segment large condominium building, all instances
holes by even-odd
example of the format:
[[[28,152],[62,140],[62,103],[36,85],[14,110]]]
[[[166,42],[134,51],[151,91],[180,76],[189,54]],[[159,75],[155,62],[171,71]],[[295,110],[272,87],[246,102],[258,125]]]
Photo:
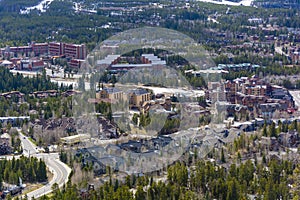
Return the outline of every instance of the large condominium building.
[[[64,55],[68,58],[75,59],[85,59],[86,55],[86,47],[84,44],[78,45],[79,44],[74,44],[60,43],[53,42],[49,43],[49,54],[52,56],[59,56]]]
[[[52,56],[59,56],[63,55],[64,51],[64,47],[63,49],[64,44],[63,43],[51,42],[49,44],[49,54]]]
[[[77,44],[64,44],[64,55],[69,58],[76,59],[85,59],[86,55],[86,48],[84,44],[79,45]]]
[[[51,42],[49,43],[33,43],[26,46],[9,47],[3,48],[0,49],[1,54],[4,55],[10,53],[14,54],[14,56],[17,56],[17,54],[25,54],[34,53],[35,55],[48,54],[52,56],[58,56],[65,55],[70,58],[75,59],[85,59],[87,53],[86,50],[86,46],[83,44],[77,45],[79,44],[70,44],[58,42]]]
[[[18,47],[8,47],[6,50],[15,54],[27,54],[31,52],[32,52],[32,47],[30,46],[20,46]]]
[[[1,49],[1,53],[2,55],[6,55],[17,56],[20,54],[28,56],[32,53],[34,53],[35,56],[38,56],[44,54],[48,54],[48,43],[33,43],[26,46],[9,47],[3,48]]]
[[[35,55],[41,55],[48,54],[48,45],[49,47],[48,43],[34,43],[30,46],[32,47],[32,51],[33,51]]]

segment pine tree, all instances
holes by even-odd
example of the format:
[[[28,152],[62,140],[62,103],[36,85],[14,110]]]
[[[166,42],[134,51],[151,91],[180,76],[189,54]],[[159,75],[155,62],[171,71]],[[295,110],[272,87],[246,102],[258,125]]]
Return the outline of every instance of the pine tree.
[[[276,137],[277,136],[276,132],[275,123],[274,122],[270,125],[269,130],[269,136],[272,137]]]
[[[136,193],[135,194],[135,199],[138,200],[145,200],[146,198],[146,193],[144,191],[142,186],[138,186],[137,189]]]
[[[267,137],[268,136],[267,131],[267,129],[266,122],[263,127],[263,136]]]
[[[2,190],[3,184],[3,179],[1,174],[0,176],[0,192]]]
[[[222,163],[226,163],[224,152],[223,147],[221,150],[221,161]]]
[[[238,183],[236,179],[234,177],[233,180],[229,181],[228,180],[228,185],[227,196],[226,200],[238,200],[239,198],[239,192]]]
[[[37,178],[39,182],[43,182],[47,180],[47,176],[46,165],[41,159],[38,164],[37,174]]]

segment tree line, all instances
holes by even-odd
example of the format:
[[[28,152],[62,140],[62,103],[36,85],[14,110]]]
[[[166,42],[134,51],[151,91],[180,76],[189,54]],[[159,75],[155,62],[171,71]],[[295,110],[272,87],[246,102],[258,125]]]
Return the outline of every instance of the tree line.
[[[21,178],[23,182],[28,182],[32,183],[39,182],[43,182],[47,181],[47,171],[45,162],[34,157],[28,157],[22,156],[18,159],[14,158],[10,160],[4,159],[5,160],[0,160],[0,183],[1,185],[3,181],[10,184],[18,184],[19,182],[19,178]]]
[[[53,187],[54,190],[52,198],[44,197],[42,199],[75,199],[128,200],[155,200],[159,199],[166,200],[172,200],[176,199],[181,200],[215,199],[226,200],[241,200],[248,199],[250,195],[255,195],[256,199],[267,200],[281,199],[286,200],[291,199],[292,197],[288,183],[293,181],[293,177],[295,168],[291,162],[287,161],[280,161],[272,159],[267,164],[263,164],[254,163],[249,160],[239,165],[232,164],[227,168],[220,166],[215,163],[207,161],[197,161],[193,167],[187,167],[185,163],[179,162],[168,168],[166,180],[162,181],[155,180],[154,176],[127,176],[123,182],[110,179],[99,188],[91,190],[84,194],[80,192],[78,186],[69,182],[61,190],[56,186]]]
[[[58,84],[57,83],[53,83],[50,81],[50,77],[46,76],[46,74],[45,69],[41,75],[38,75],[33,78],[25,77],[22,74],[18,73],[14,76],[8,69],[4,68],[0,68],[0,76],[2,77],[0,81],[0,92],[2,92],[19,91],[23,93],[28,94],[35,91],[54,90],[58,90],[59,88]],[[64,87],[60,89],[66,90],[67,88]]]

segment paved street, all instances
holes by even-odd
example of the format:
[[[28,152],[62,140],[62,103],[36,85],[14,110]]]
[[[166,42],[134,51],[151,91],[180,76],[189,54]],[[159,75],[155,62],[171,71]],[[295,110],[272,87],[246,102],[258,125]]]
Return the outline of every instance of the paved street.
[[[56,183],[61,187],[68,181],[68,177],[71,171],[71,169],[65,164],[60,161],[58,153],[39,153],[37,146],[31,142],[28,138],[23,135],[19,130],[21,140],[23,149],[23,154],[26,156],[34,156],[40,159],[40,158],[44,160],[49,170],[53,173],[53,177],[51,181],[44,186],[27,194],[30,200],[32,197],[36,198],[42,196],[51,192],[52,190],[52,186],[55,182]]]
[[[23,150],[23,154],[27,156],[31,156],[30,155],[32,156],[38,153],[38,151],[36,145],[35,145],[26,137],[20,132],[20,131],[19,129],[21,143],[22,143]]]
[[[42,196],[51,192],[52,190],[52,186],[55,182],[56,183],[61,187],[68,181],[68,177],[71,171],[71,169],[66,165],[60,161],[59,162],[58,153],[46,154],[42,153],[44,154],[39,154],[35,156],[44,160],[48,168],[53,174],[54,175],[51,181],[46,185],[42,187],[27,194],[29,198],[29,199],[33,197],[36,198]]]

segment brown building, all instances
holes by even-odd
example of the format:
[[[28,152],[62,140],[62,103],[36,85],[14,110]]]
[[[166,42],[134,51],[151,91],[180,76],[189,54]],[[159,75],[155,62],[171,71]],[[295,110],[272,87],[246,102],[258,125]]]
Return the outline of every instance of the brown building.
[[[48,45],[49,47],[48,43],[33,43],[32,46],[32,50],[36,56],[48,54]]]
[[[43,60],[33,60],[35,59],[31,60],[32,59],[28,60],[21,60],[20,62],[20,66],[19,68],[23,70],[37,71],[43,69],[45,66],[45,64]]]
[[[267,95],[266,94],[267,86],[265,85],[260,85],[250,86],[244,85],[243,89],[243,93],[247,95],[263,96]]]
[[[230,81],[226,81],[225,83],[226,99],[229,102],[233,104],[237,103],[236,102],[237,89],[238,85],[235,83]]]
[[[124,97],[124,92],[114,87],[110,88],[105,88],[101,90],[101,91],[96,94],[96,98],[99,99],[108,99],[112,101],[118,101],[124,99],[125,95]]]
[[[76,44],[64,44],[63,48],[64,54],[67,58],[80,59],[85,59],[86,55],[86,46],[83,44],[80,45]]]
[[[258,96],[250,95],[246,95],[242,98],[242,102],[241,104],[248,107],[252,108],[264,103],[266,103],[267,99],[265,96]]]
[[[49,54],[52,56],[60,56],[64,55],[68,58],[75,59],[85,59],[87,53],[86,50],[86,46],[83,44],[77,45],[79,44],[68,44],[64,43],[50,42],[49,45]]]
[[[7,50],[10,52],[14,53],[15,57],[17,54],[23,54],[27,55],[32,52],[32,47],[30,46],[21,46],[17,47],[9,47]]]
[[[149,101],[151,100],[151,96],[150,92],[147,91],[147,90],[140,88],[137,89],[129,91],[129,103],[130,107],[137,107],[137,108],[141,107],[144,102]]]
[[[69,61],[71,62],[67,63],[70,65],[68,66],[72,68],[79,69],[80,68],[82,64],[85,60],[79,59],[73,59]]]
[[[49,54],[52,56],[62,56],[64,53],[64,47],[63,49],[64,44],[63,43],[51,42],[50,42],[48,47],[49,49]]]

